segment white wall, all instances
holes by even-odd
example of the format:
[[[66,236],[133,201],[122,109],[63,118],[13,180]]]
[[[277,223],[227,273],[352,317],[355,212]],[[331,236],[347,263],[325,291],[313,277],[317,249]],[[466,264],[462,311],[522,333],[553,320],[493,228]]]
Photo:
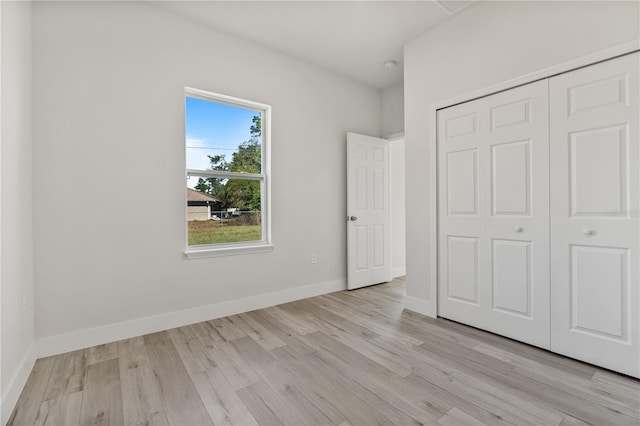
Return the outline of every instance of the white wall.
[[[405,201],[405,143],[404,139],[396,139],[389,142],[390,179],[391,225],[390,235],[391,239],[391,272],[393,278],[406,275],[406,224]]]
[[[32,109],[31,6],[29,2],[13,2],[1,1],[0,5],[1,11],[1,123],[1,206],[1,247],[0,278],[1,344],[0,388],[2,392],[2,403],[1,424],[5,424],[33,365],[34,312],[32,307],[34,295],[33,272],[32,180]],[[28,303],[23,313],[23,297]]]
[[[34,39],[35,143],[34,170],[36,290],[36,337],[43,339],[62,334],[320,283],[329,283],[331,288],[344,287],[346,274],[346,176],[345,131],[381,135],[379,91],[265,48],[210,29],[142,3],[116,2],[41,2],[34,5]],[[184,85],[272,105],[272,200],[274,252],[268,253],[188,261],[183,258],[185,223],[184,190]],[[134,212],[147,209],[151,200],[155,214],[141,221]],[[169,324],[155,317],[146,323],[159,328]],[[310,253],[318,254],[318,264],[310,264]],[[73,346],[73,336],[65,341]]]
[[[403,82],[382,90],[382,133],[385,138],[395,134],[402,133],[404,130],[404,86]]]
[[[437,237],[430,234],[430,221],[435,212],[430,209],[431,203],[436,194],[430,192],[429,147],[436,140],[430,140],[429,107],[435,103],[593,53],[639,38],[640,2],[502,2],[482,1],[476,3],[455,17],[409,43],[405,48],[405,123],[407,170],[407,285],[407,305],[412,309],[433,315],[436,311],[436,283],[430,282],[430,270],[436,266],[430,264],[430,241]]]
[[[406,239],[405,198],[405,139],[395,139],[390,142],[389,148],[390,170],[391,222],[390,236],[391,240],[391,268],[392,278],[404,276],[406,272],[406,250],[405,243]],[[404,86],[402,82],[381,91],[382,133],[384,137],[400,134],[404,132]]]

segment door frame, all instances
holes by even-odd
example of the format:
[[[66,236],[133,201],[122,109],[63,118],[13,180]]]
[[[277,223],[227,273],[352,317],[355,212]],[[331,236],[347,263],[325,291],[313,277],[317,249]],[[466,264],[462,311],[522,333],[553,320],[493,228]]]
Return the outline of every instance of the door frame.
[[[429,259],[430,263],[430,297],[428,302],[407,297],[404,305],[409,309],[434,318],[438,317],[438,292],[439,282],[438,259],[438,200],[437,137],[438,133],[437,122],[437,111],[442,109],[531,83],[611,59],[640,51],[640,39],[639,39],[556,65],[458,96],[434,103],[429,108],[429,142],[428,146],[429,158],[429,190],[431,194],[429,208],[431,215],[429,226],[431,238],[429,243],[430,251]]]

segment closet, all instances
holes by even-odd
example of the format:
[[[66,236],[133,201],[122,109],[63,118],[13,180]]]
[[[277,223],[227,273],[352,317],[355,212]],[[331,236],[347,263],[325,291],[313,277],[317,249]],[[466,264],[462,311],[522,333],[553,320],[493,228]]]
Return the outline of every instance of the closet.
[[[640,132],[640,56],[637,52],[443,109],[437,111],[438,243],[438,315],[633,376],[640,377]]]

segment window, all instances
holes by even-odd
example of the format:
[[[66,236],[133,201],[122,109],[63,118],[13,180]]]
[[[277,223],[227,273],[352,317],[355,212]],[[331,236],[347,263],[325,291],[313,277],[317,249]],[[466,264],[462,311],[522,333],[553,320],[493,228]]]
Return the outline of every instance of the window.
[[[186,187],[187,249],[185,253],[188,258],[195,258],[270,250],[269,185],[269,140],[270,106],[190,88],[185,88]]]

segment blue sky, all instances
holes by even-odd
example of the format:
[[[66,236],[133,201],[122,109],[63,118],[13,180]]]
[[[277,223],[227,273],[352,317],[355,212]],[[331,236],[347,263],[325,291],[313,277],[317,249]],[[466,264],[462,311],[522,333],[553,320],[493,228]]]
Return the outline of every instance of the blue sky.
[[[194,98],[186,97],[186,151],[187,169],[209,169],[209,162],[208,155],[225,155],[226,160],[230,161],[234,152],[240,144],[250,139],[250,130],[253,116],[260,114],[256,111]],[[197,178],[191,178],[188,182],[188,187],[193,187],[197,182]]]

